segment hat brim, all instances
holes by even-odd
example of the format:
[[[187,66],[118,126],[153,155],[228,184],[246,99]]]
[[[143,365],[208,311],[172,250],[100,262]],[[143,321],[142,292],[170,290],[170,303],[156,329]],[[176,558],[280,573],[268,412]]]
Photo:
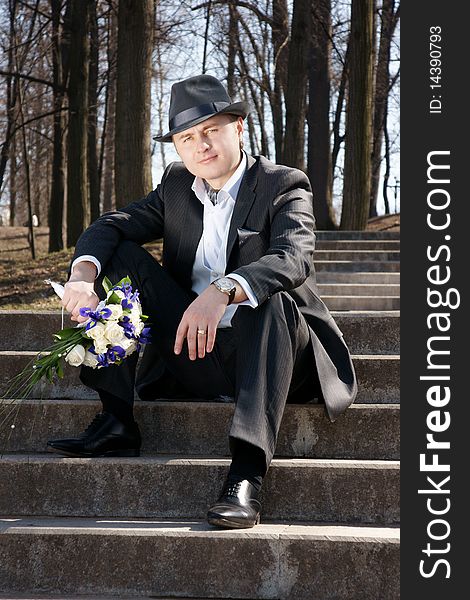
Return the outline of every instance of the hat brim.
[[[154,136],[153,139],[159,142],[172,142],[172,136],[204,121],[216,115],[225,114],[232,114],[246,118],[251,109],[246,102],[242,101],[231,104],[223,109],[197,118],[189,121],[165,134]]]

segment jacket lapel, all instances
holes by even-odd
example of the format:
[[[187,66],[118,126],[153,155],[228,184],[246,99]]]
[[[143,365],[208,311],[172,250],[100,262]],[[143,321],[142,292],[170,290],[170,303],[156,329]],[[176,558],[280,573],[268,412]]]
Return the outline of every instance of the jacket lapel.
[[[247,168],[240,187],[235,204],[231,221],[228,238],[226,253],[226,261],[228,266],[229,258],[237,238],[238,230],[245,222],[250,210],[256,196],[255,190],[257,182],[258,168],[259,164],[257,160],[251,156],[247,154]]]
[[[184,216],[184,223],[182,228],[180,228],[180,236],[176,260],[177,268],[181,275],[181,279],[191,288],[191,276],[196,252],[203,230],[203,205],[191,189]]]

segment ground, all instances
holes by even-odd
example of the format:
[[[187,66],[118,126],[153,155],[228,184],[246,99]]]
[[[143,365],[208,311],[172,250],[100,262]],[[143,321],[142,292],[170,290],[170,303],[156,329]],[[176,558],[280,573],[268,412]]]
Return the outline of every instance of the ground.
[[[43,281],[47,278],[64,284],[70,260],[73,254],[73,248],[48,254],[48,228],[44,227],[35,228],[36,260],[32,259],[31,251],[28,241],[28,230],[24,227],[0,227],[0,309],[55,310],[60,309],[60,302],[50,286]],[[367,229],[372,230],[400,230],[400,213],[395,215],[381,216],[370,220]],[[157,259],[161,259],[161,244],[155,243],[146,246]]]

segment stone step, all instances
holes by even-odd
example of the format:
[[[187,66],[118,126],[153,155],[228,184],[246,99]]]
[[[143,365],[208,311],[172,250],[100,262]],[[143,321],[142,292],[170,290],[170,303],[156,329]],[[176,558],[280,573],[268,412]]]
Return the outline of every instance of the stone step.
[[[318,289],[322,298],[325,296],[363,296],[376,297],[380,298],[386,296],[391,297],[400,295],[400,285],[387,283],[323,283],[318,285]]]
[[[181,457],[164,455],[134,457],[70,458],[49,454],[4,454],[0,460],[0,481],[8,482],[0,496],[0,514],[14,514],[20,516],[82,516],[204,519],[210,506],[219,496],[231,459],[222,458]],[[261,496],[264,518],[294,521],[330,521],[393,524],[399,522],[399,461],[311,459],[273,459],[263,484]]]
[[[400,317],[398,312],[382,313],[378,316],[376,312],[340,313],[332,311],[335,320],[343,333],[351,351],[355,354],[371,354],[375,352],[381,354],[399,354],[399,337]],[[0,311],[0,319],[4,335],[0,337],[0,350],[38,351],[49,346],[52,342],[52,334],[61,328],[61,312],[53,312],[39,311],[35,313],[24,311]],[[63,325],[67,327],[75,325],[67,317]]]
[[[63,594],[58,595],[30,593],[14,592],[10,594],[2,594],[0,591],[0,600],[63,600],[64,598]],[[87,594],[84,596],[78,596],[67,594],[67,600],[117,600],[120,598],[124,600],[124,596],[118,595],[120,596],[102,596],[101,594],[98,596]],[[133,594],[130,596],[126,594],[125,600],[168,600],[168,595],[165,599],[161,596],[151,596],[143,595],[136,596]],[[196,600],[210,600],[208,598],[198,598]],[[180,599],[188,598],[188,596],[179,596]]]
[[[325,260],[319,259],[315,261],[315,268],[316,272],[328,271],[351,272],[400,272],[400,261],[367,261],[359,260],[355,261],[349,260]]]
[[[366,405],[354,404],[332,424],[326,415],[323,405],[305,404],[287,404],[277,442],[276,456],[287,457],[399,460],[400,405]],[[233,403],[162,401],[148,402],[136,401],[134,413],[143,437],[142,454],[162,454],[208,456],[230,456],[228,437],[234,407]],[[64,437],[74,437],[86,428],[102,405],[100,401],[46,400],[31,400],[19,401],[5,400],[0,402],[0,452],[45,452],[47,440]]]
[[[400,251],[366,250],[319,250],[315,249],[314,256],[314,263],[316,264],[317,260],[322,261],[359,261],[363,262],[372,261],[383,262],[400,260]]]
[[[205,598],[328,600],[396,600],[399,596],[399,528],[321,524],[292,525],[271,523],[263,523],[250,530],[217,530],[200,521],[158,520],[70,519],[6,518],[0,521],[0,553],[3,557],[0,572],[0,588],[11,592],[33,590],[57,594],[64,598],[79,594],[130,598],[134,596]]]
[[[352,357],[359,383],[356,403],[399,403],[400,394],[399,385],[399,355],[353,355]],[[31,398],[51,398],[93,399],[97,397],[96,393],[83,385],[80,381],[78,375],[79,369],[66,366],[64,378],[52,384],[42,381],[32,391]],[[20,372],[34,357],[37,353],[26,351],[0,351],[0,397],[5,397],[8,384],[13,376]]]
[[[394,250],[400,250],[400,240],[351,240],[339,239],[335,240],[329,239],[321,239],[316,241],[316,245],[315,246],[316,250],[383,250],[387,251]]]
[[[400,296],[350,295],[322,295],[321,298],[330,310],[341,310],[345,311],[350,310],[375,311],[388,311],[400,309]]]
[[[330,272],[326,271],[321,271],[316,274],[317,283],[320,284],[332,283],[341,284],[394,284],[399,285],[400,281],[400,272],[387,272],[383,273],[379,272],[348,272],[334,271]]]
[[[332,231],[328,230],[316,230],[315,234],[318,240],[396,240],[400,240],[400,231],[395,230],[373,231],[356,231],[336,230]]]

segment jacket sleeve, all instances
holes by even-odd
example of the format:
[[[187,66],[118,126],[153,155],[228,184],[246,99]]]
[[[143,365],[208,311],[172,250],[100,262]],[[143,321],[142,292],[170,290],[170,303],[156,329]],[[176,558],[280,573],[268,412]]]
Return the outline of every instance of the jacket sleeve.
[[[245,278],[254,292],[260,304],[273,294],[279,291],[286,291],[297,288],[308,278],[313,266],[313,256],[315,244],[313,201],[309,180],[302,171],[290,169],[279,192],[270,203],[270,227],[269,246],[264,255],[250,263],[232,271]]]
[[[172,165],[169,165],[166,170],[159,185],[145,197],[121,209],[103,214],[84,231],[77,242],[74,254],[70,263],[69,272],[70,276],[72,262],[77,258],[83,255],[92,255],[98,260],[102,267],[106,264],[121,241],[126,240],[134,241],[140,245],[163,237],[164,225],[164,209],[163,194],[165,182]]]

